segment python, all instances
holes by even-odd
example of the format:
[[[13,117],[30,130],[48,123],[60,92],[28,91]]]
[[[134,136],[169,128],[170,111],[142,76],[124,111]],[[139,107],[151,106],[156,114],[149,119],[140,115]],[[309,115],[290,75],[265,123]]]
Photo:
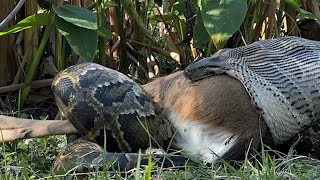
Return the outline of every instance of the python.
[[[247,151],[253,154],[263,145],[272,147],[277,146],[295,141],[300,133],[302,141],[296,147],[299,153],[307,155],[309,153],[319,158],[319,135],[317,129],[319,125],[318,118],[320,114],[317,110],[319,105],[320,95],[318,91],[320,83],[318,76],[320,53],[319,42],[307,40],[295,37],[286,37],[272,40],[260,41],[244,47],[221,50],[212,57],[201,60],[189,66],[184,72],[180,71],[167,76],[158,78],[147,84],[141,86],[142,90],[137,94],[130,94],[143,97],[147,101],[151,101],[154,106],[155,115],[168,121],[170,125],[166,128],[173,130],[172,136],[177,147],[205,162],[215,163],[221,158],[228,161],[234,161],[243,160]],[[39,129],[30,130],[38,136],[75,133],[79,131],[71,123],[52,121],[55,125],[44,124],[41,133],[36,133]],[[120,80],[115,79],[120,75],[115,75],[112,81],[119,82],[124,82],[122,74]],[[34,121],[30,122],[25,120],[25,124],[36,124],[38,128],[40,122]],[[137,87],[130,80],[126,80],[127,84]],[[122,86],[121,93],[125,87],[130,91],[130,86]],[[63,123],[62,128],[55,128],[59,123]],[[3,133],[5,141],[11,139]],[[95,82],[88,78],[86,82]],[[172,135],[162,134],[167,138]],[[124,101],[117,99],[117,103]],[[17,138],[24,138],[23,134]],[[1,115],[2,120],[7,119]],[[107,72],[112,70],[105,68]],[[99,84],[99,88],[105,87]],[[147,110],[149,113],[154,111]]]

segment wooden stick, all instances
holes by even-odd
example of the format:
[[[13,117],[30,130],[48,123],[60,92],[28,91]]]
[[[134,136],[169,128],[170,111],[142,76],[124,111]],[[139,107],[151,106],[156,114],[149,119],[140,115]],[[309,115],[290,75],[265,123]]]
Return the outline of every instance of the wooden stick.
[[[57,120],[35,120],[19,118],[0,115],[0,142],[4,142],[13,141],[19,139],[23,139],[41,137],[53,135],[75,134],[79,133],[69,121]]]
[[[50,86],[53,79],[46,79],[42,80],[38,80],[31,82],[31,88],[39,88],[46,87]],[[19,84],[10,85],[8,86],[0,87],[0,94],[9,92],[18,91],[23,85],[23,83],[19,83]]]

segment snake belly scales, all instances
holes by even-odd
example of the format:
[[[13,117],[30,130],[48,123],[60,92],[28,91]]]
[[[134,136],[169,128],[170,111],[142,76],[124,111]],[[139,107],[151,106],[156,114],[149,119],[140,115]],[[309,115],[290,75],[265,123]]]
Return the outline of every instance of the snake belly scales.
[[[317,126],[320,114],[318,110],[320,104],[319,85],[319,60],[320,54],[319,43],[295,37],[285,37],[276,39],[257,42],[250,45],[238,48],[221,50],[212,57],[201,60],[189,66],[185,71],[185,76],[195,81],[215,74],[226,73],[242,82],[252,99],[253,103],[262,115],[270,129],[275,143],[280,144],[289,140],[308,126]],[[60,154],[60,158],[71,154],[84,153],[87,146],[95,147],[93,142],[103,145],[106,136],[107,150],[118,152],[133,152],[140,148],[149,148],[150,137],[160,146],[171,137],[170,124],[155,114],[155,105],[147,98],[142,90],[132,80],[121,74],[102,66],[90,63],[85,63],[80,65],[73,66],[59,73],[53,82],[52,87],[59,109],[68,120],[73,123],[80,133],[92,142],[79,140],[69,146]],[[101,150],[94,148],[97,153],[91,162],[101,163]],[[128,164],[130,157],[126,154],[120,153],[115,156],[125,160],[124,166]],[[57,170],[63,166],[61,162],[56,161],[54,166]]]
[[[252,103],[256,108],[266,122],[271,132],[275,144],[279,144],[296,140],[297,133],[301,133],[305,146],[301,146],[300,150],[312,152],[318,157],[320,157],[320,125],[319,127],[320,114],[320,42],[292,36],[255,42],[249,45],[232,49],[223,49],[217,52],[211,57],[203,59],[187,67],[184,72],[185,76],[195,81],[213,75],[224,73],[239,80],[247,90],[252,99]]]

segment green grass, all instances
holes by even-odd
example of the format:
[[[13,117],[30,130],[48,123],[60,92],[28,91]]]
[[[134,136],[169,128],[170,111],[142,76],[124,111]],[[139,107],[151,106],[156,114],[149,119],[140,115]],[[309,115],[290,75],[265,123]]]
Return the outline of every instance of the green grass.
[[[62,136],[51,136],[53,137],[33,139],[16,142],[2,144],[0,151],[0,173],[1,171],[0,179],[11,179],[14,177],[35,177],[36,179],[40,178],[49,174],[52,162],[60,150],[66,145],[66,139]]]
[[[261,153],[260,161],[250,161],[246,160],[240,168],[236,169],[226,164],[218,164],[211,167],[204,166],[196,167],[184,167],[183,169],[163,168],[152,165],[152,161],[149,161],[149,167],[136,168],[126,172],[120,172],[110,171],[109,167],[102,171],[98,171],[85,174],[74,174],[71,172],[67,175],[53,175],[50,170],[53,161],[59,151],[66,145],[66,139],[62,136],[53,136],[46,138],[27,140],[5,144],[0,148],[0,179],[68,179],[85,177],[89,179],[176,179],[261,179],[271,180],[284,179],[317,179],[320,175],[320,161],[302,156],[288,155],[284,155],[276,158],[270,155],[266,152]]]

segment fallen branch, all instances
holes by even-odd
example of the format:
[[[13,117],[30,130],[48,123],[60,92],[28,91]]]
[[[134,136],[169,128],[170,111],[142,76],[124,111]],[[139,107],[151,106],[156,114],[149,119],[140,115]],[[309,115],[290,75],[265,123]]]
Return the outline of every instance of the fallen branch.
[[[38,80],[31,82],[31,88],[40,88],[50,86],[53,79],[46,79],[44,80]],[[8,86],[0,87],[0,94],[5,93],[16,91],[18,91],[23,85],[23,83],[19,83],[19,84],[10,85]]]
[[[35,138],[53,135],[75,134],[79,133],[74,127],[69,121],[57,120],[35,120],[19,118],[1,115],[0,116],[0,142],[6,142],[13,141],[19,139]]]

